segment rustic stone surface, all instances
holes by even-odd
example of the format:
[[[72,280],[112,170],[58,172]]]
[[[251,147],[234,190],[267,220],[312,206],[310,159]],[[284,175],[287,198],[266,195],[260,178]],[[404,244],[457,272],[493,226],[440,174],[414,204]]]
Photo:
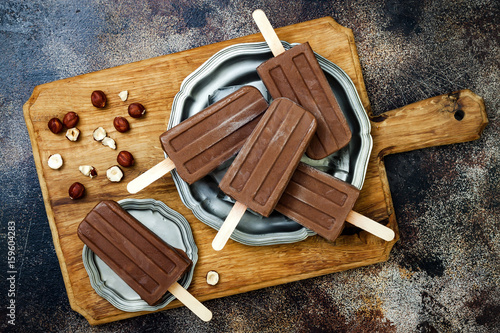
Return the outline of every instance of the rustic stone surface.
[[[498,284],[500,278],[499,141],[499,4],[494,1],[465,1],[435,2],[387,0],[383,2],[359,1],[353,3],[340,1],[269,1],[265,2],[180,0],[169,2],[150,1],[132,2],[74,1],[7,1],[0,2],[0,104],[2,108],[0,119],[0,197],[0,235],[3,257],[0,261],[1,298],[0,329],[24,332],[81,331],[256,332],[332,332],[419,332],[448,331],[491,332],[500,330],[500,292]],[[388,262],[380,264],[207,302],[207,306],[214,312],[214,319],[208,324],[197,320],[185,307],[91,328],[84,318],[70,308],[53,246],[22,111],[35,85],[254,33],[258,31],[249,14],[258,6],[267,12],[275,28],[329,15],[353,31],[373,112],[377,114],[423,99],[461,89],[470,89],[484,98],[490,122],[480,140],[389,156],[386,165],[401,235]],[[16,327],[9,325],[5,301],[8,291],[7,224],[10,220],[16,224]]]

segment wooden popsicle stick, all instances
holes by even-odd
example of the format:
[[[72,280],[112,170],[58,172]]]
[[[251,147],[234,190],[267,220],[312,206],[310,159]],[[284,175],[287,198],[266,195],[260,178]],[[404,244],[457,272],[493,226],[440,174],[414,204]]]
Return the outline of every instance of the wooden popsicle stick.
[[[391,229],[373,220],[354,211],[352,211],[347,215],[346,220],[352,224],[370,233],[387,241],[390,241],[394,239],[395,235],[394,231]]]
[[[167,290],[171,293],[181,302],[202,320],[207,322],[212,319],[212,312],[207,308],[190,293],[177,282],[174,282]]]
[[[146,187],[155,181],[175,168],[175,165],[171,159],[167,158],[159,163],[136,178],[127,184],[127,188],[128,192],[134,194],[138,192]]]
[[[286,52],[271,24],[268,19],[266,15],[261,9],[256,9],[252,15],[254,20],[262,34],[272,52],[275,57],[280,54]]]
[[[239,202],[236,202],[231,210],[225,220],[214,239],[212,243],[212,246],[214,250],[218,251],[222,250],[225,245],[245,212],[247,208],[247,206]]]

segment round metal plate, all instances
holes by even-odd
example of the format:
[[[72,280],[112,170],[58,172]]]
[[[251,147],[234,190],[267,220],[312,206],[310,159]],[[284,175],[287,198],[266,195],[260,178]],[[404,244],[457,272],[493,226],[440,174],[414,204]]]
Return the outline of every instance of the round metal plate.
[[[218,52],[185,79],[182,84],[179,92],[175,97],[168,126],[169,129],[244,85],[251,85],[257,87],[269,101],[270,97],[256,71],[256,67],[273,56],[266,43],[248,43],[232,45]],[[359,188],[363,185],[369,156],[372,148],[371,128],[369,120],[352,81],[346,73],[330,61],[316,54],[318,61],[321,66],[347,120],[353,135],[348,146],[321,160],[313,160],[303,156],[302,161],[347,182]],[[183,181],[174,170],[172,175],[182,200],[197,218],[214,229],[218,230],[234,204],[217,186],[232,161],[232,158],[207,176],[191,185]],[[248,210],[239,223],[231,238],[241,243],[256,246],[297,242],[315,233],[280,214],[274,211],[267,219]],[[294,45],[283,41],[284,48],[288,49]]]
[[[198,252],[189,223],[184,217],[161,202],[151,199],[125,199],[118,202],[123,208],[168,244],[184,251],[193,262],[191,269],[177,282],[187,289],[192,281],[194,269],[198,258]],[[91,284],[96,292],[120,310],[129,312],[144,311],[154,311],[163,308],[176,298],[168,292],[156,306],[150,306],[107,265],[85,245],[82,254],[83,262],[89,276]]]

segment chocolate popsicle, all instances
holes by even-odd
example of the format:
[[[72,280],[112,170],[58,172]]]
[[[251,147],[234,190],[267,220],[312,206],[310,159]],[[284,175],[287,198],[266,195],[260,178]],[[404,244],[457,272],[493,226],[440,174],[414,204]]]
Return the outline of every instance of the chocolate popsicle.
[[[243,145],[247,138],[256,126],[268,106],[267,102],[257,88],[250,86],[244,86],[221,100],[213,104],[167,131],[160,136],[162,147],[169,157],[133,180],[128,184],[127,189],[130,193],[136,193],[175,168],[182,179],[191,184],[205,176],[236,153]]]
[[[286,52],[274,31],[265,14],[262,10],[256,10],[252,15],[275,57],[268,60],[257,67],[257,72],[273,98],[284,97],[289,98],[303,107],[314,115],[318,123],[316,133],[306,151],[307,155],[313,159],[322,159],[335,152],[347,145],[351,138],[351,131],[332,90],[308,42],[295,46]]]
[[[269,216],[280,198],[312,137],[316,128],[316,121],[313,115],[295,103],[285,98],[278,98],[273,101],[261,120],[231,165],[219,184],[222,191],[234,199],[236,203],[221,227],[212,244],[214,250],[221,250],[231,235],[247,207],[264,216]]]
[[[83,242],[137,293],[145,301],[150,305],[156,305],[168,290],[202,319],[206,321],[210,320],[212,316],[211,312],[207,309],[181,286],[176,281],[191,267],[192,262],[183,251],[172,247],[166,243],[122,208],[115,201],[107,200],[99,203],[92,209],[78,227],[78,235]]]
[[[294,173],[288,185],[275,208],[279,212],[315,232],[329,241],[334,241],[342,231],[346,220],[352,224],[361,228],[387,241],[391,241],[395,236],[394,231],[352,210],[360,192],[357,188],[343,181],[303,163],[300,163]]]

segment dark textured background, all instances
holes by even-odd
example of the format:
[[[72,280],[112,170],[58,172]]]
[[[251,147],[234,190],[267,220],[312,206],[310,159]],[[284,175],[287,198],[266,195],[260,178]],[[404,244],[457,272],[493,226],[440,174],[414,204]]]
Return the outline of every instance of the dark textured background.
[[[6,313],[7,221],[15,221],[17,228],[17,261],[16,330],[22,332],[74,331],[131,332],[161,331],[172,332],[369,332],[500,332],[500,291],[499,122],[499,2],[486,0],[440,1],[278,1],[205,1],[201,0],[155,1],[1,0],[0,5],[0,263],[0,330],[8,329]],[[210,324],[199,321],[185,307],[91,328],[84,318],[70,308],[52,241],[22,111],[35,85],[258,32],[250,13],[257,8],[265,9],[275,28],[326,16],[353,30],[367,89],[374,113],[378,114],[429,97],[467,88],[484,98],[490,122],[479,141],[427,149],[388,157],[386,163],[401,236],[388,261],[380,264],[206,302],[215,315]]]

